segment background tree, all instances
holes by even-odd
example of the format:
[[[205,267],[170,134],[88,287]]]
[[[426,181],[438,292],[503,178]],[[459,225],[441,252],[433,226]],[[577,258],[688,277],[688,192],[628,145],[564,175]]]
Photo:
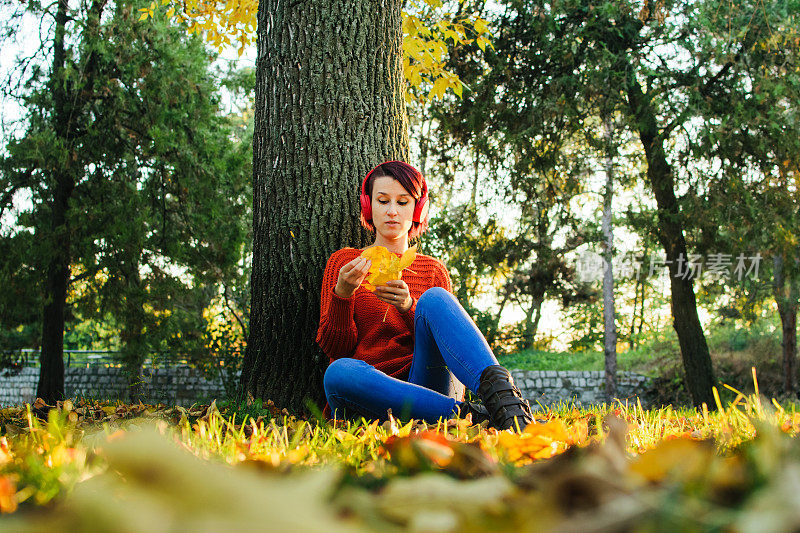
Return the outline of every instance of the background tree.
[[[718,86],[710,86],[698,95],[696,106],[703,118],[696,141],[687,146],[681,158],[692,171],[693,178],[687,199],[705,214],[700,218],[702,230],[696,239],[699,249],[710,251],[712,246],[738,252],[725,260],[736,264],[738,255],[763,256],[760,278],[772,276],[771,282],[732,276],[727,287],[717,281],[714,294],[748,293],[740,311],[742,317],[750,318],[757,303],[769,295],[775,299],[782,329],[784,393],[796,395],[797,366],[796,359],[797,305],[800,256],[797,251],[798,233],[798,194],[797,181],[800,147],[800,122],[795,111],[800,100],[800,73],[798,69],[798,30],[792,18],[800,4],[789,2],[763,8],[758,4],[746,3],[744,8],[723,16],[708,5],[697,14],[707,29],[699,38],[700,49],[706,56],[727,58],[716,76]],[[713,169],[691,162],[699,152],[719,163]]]
[[[46,283],[38,282],[45,307],[42,338],[42,363],[38,395],[50,402],[63,397],[63,331],[76,308],[86,318],[114,317],[119,325],[122,356],[135,382],[144,357],[174,339],[186,351],[194,333],[203,330],[202,309],[211,301],[221,278],[229,277],[241,256],[247,231],[243,223],[248,197],[249,144],[231,141],[235,130],[219,112],[215,78],[209,73],[210,59],[199,38],[187,38],[184,31],[161,22],[144,26],[135,21],[136,4],[120,3],[109,6],[98,2],[75,9],[63,38],[79,44],[66,52],[46,84],[34,73],[25,96],[26,128],[21,136],[10,139],[2,166],[5,191],[25,191],[30,197],[29,205],[19,204],[15,226],[5,238],[11,244],[32,233],[38,236],[32,248],[16,249],[11,262],[34,272],[68,255],[64,294],[54,288],[50,266]],[[68,171],[72,181],[60,231],[52,227],[54,203],[63,191],[51,175]],[[66,144],[47,144],[61,133],[51,125],[58,114],[57,98],[66,98],[70,106]],[[54,94],[52,76],[63,76]],[[59,322],[51,317],[56,307],[62,309]],[[66,243],[60,238],[67,227],[69,236]],[[19,283],[10,271],[9,285]]]

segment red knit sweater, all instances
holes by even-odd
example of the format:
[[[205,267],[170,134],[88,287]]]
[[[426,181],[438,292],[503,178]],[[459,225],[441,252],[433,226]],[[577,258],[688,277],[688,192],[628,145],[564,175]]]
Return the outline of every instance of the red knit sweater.
[[[330,361],[344,357],[351,357],[365,361],[384,373],[399,379],[407,380],[412,360],[414,337],[414,316],[417,300],[425,290],[436,285],[452,292],[450,276],[445,266],[439,260],[419,253],[409,268],[402,272],[402,278],[407,284],[414,301],[409,311],[401,313],[393,306],[380,301],[374,294],[362,286],[357,289],[351,298],[342,298],[335,294],[334,290],[341,267],[359,256],[363,250],[351,248],[344,248],[333,253],[329,259],[324,272],[321,295],[320,322],[316,340]],[[384,312],[387,318],[383,322]]]

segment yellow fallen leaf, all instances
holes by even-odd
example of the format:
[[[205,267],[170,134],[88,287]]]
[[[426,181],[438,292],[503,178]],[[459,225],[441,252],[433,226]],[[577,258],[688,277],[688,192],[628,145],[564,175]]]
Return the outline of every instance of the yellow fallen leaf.
[[[394,280],[401,279],[402,271],[412,264],[416,256],[417,245],[415,245],[403,253],[401,257],[399,257],[384,247],[380,246],[369,247],[362,252],[361,256],[370,260],[371,264],[369,272],[362,285],[369,290],[374,292],[375,288],[379,286],[384,285],[389,281]]]
[[[498,435],[498,445],[506,451],[509,459],[513,462],[525,463],[535,460],[551,457],[565,450],[567,446],[574,443],[574,439],[561,421],[554,420],[544,423],[533,423],[527,426],[521,434],[502,432]]]
[[[658,446],[641,454],[631,465],[630,470],[638,474],[650,482],[657,483],[661,482],[670,475],[679,474],[682,479],[689,479],[697,477],[704,472],[714,456],[714,449],[710,442],[687,439],[675,439],[661,442]]]
[[[0,466],[10,462],[13,460],[13,456],[10,450],[7,439],[4,435],[4,437],[0,437]]]

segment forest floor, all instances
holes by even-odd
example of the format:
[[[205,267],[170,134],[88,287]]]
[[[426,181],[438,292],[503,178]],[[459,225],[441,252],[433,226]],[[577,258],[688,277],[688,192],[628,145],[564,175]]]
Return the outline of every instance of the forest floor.
[[[435,531],[439,533],[481,531],[614,531],[645,530],[796,531],[800,526],[800,415],[794,405],[783,406],[755,394],[741,396],[711,412],[669,407],[647,410],[608,406],[580,410],[568,408],[537,414],[538,420],[519,434],[500,432],[459,419],[432,425],[392,419],[385,423],[366,421],[333,423],[292,417],[270,404],[175,407],[100,403],[88,400],[0,409],[0,511],[0,528],[11,531],[158,532],[199,531]]]

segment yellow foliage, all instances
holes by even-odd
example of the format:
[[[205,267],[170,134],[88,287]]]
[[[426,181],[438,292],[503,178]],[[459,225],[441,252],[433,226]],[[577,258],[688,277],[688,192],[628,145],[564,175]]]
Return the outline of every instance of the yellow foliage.
[[[478,16],[455,18],[452,13],[444,11],[443,0],[413,0],[408,2],[402,15],[403,53],[404,74],[408,82],[407,100],[443,99],[449,88],[460,99],[463,93],[463,84],[457,76],[445,68],[448,54],[448,40],[451,46],[468,45],[474,43],[483,51],[490,42],[491,33],[486,20]],[[220,50],[226,46],[237,45],[239,57],[244,53],[245,47],[254,41],[258,0],[161,0],[162,6],[171,5],[166,13],[167,18],[188,24],[187,29],[188,34],[201,32],[205,40]],[[158,4],[153,1],[149,8],[140,9],[140,22],[153,17]],[[468,28],[475,38],[468,38]]]

